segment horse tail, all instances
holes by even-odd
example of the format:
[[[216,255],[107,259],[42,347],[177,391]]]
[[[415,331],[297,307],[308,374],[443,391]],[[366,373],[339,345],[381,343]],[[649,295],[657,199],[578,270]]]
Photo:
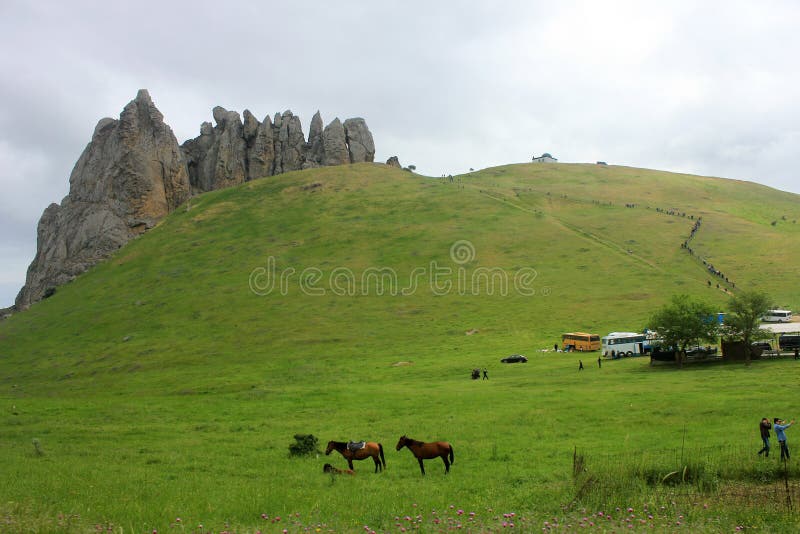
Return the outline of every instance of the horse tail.
[[[378,443],[379,448],[379,452],[382,463],[384,468],[386,467],[386,461],[385,463],[384,453],[383,449],[382,444]]]
[[[450,445],[449,456],[449,460],[452,465],[454,462],[454,451],[452,445]]]

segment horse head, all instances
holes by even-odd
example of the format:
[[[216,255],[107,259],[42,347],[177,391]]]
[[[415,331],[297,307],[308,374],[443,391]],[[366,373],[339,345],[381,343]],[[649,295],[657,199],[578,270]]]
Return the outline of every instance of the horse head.
[[[406,446],[408,439],[405,435],[402,435],[399,440],[397,444],[396,449],[397,451],[401,450],[404,446]]]
[[[325,454],[328,455],[334,450],[335,446],[335,442],[333,441],[329,441],[326,448]]]

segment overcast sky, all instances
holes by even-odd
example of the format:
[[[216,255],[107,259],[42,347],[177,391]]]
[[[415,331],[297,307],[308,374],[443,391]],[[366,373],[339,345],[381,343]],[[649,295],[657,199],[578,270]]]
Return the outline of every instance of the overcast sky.
[[[306,135],[312,114],[319,109],[326,125],[332,118],[364,117],[376,141],[376,162],[397,154],[403,165],[414,164],[422,174],[437,176],[525,160],[546,151],[566,162],[594,161],[748,180],[799,193],[798,166],[800,155],[800,1],[693,0],[445,2],[406,0],[401,1],[205,2],[113,2],[0,0],[0,307],[12,304],[36,248],[36,224],[44,208],[67,195],[69,174],[100,118],[117,116],[140,88],[147,88],[180,142],[196,136],[216,104],[240,112],[248,108],[259,118],[289,109],[301,117]]]

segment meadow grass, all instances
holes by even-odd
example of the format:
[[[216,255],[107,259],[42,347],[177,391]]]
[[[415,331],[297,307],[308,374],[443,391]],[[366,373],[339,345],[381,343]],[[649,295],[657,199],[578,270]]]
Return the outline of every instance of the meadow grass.
[[[797,197],[752,184],[626,168],[579,165],[515,165],[465,175],[453,184],[376,166],[361,165],[288,174],[197,197],[110,259],[25,312],[0,323],[1,474],[0,531],[252,532],[449,530],[575,530],[579,528],[732,531],[738,526],[780,532],[800,527],[785,498],[797,499],[798,468],[756,456],[760,417],[793,417],[797,364],[792,360],[699,364],[679,370],[637,358],[596,363],[597,354],[546,353],[565,331],[638,330],[673,293],[686,292],[725,308],[729,293],[741,287],[766,289],[789,308],[799,300],[791,265],[798,260]],[[297,433],[312,433],[322,441],[367,439],[383,442],[388,468],[375,475],[370,461],[357,464],[354,478],[323,475],[322,464],[346,465],[340,456],[289,457],[289,446]],[[450,270],[435,291],[425,276],[409,294],[379,291],[378,281],[356,278],[353,294],[336,294],[328,284],[339,267],[358,275],[373,267],[396,272],[398,288],[413,288],[415,268]],[[400,434],[427,441],[450,440],[456,460],[448,476],[439,460],[428,461],[424,478],[409,450],[393,450]],[[492,291],[487,278],[472,287],[471,276],[480,268],[497,269],[509,279],[533,268],[532,293]],[[704,264],[679,248],[692,226],[691,216],[704,218],[692,245],[737,283],[709,289]],[[267,266],[271,257],[278,273],[294,272],[284,290],[258,295],[249,288],[253,270]],[[450,247],[465,240],[472,249],[470,261],[456,262]],[[511,353],[527,354],[528,364],[502,365],[498,360]],[[303,286],[299,273],[316,268],[321,282]],[[489,380],[469,380],[474,367],[488,368]]]

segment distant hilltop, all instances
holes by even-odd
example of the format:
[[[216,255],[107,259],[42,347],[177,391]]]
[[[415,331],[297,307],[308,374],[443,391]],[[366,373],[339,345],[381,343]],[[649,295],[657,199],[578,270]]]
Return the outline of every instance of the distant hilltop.
[[[142,88],[117,119],[105,118],[98,122],[91,140],[79,158],[70,176],[70,191],[60,204],[53,203],[46,208],[38,224],[36,256],[28,268],[25,285],[16,298],[14,309],[22,310],[54,293],[57,287],[70,281],[148,229],[193,195],[240,184],[254,179],[307,168],[374,161],[375,148],[372,135],[363,118],[351,118],[342,122],[337,118],[324,127],[319,111],[312,118],[308,139],[304,136],[300,120],[289,111],[258,121],[248,109],[243,112],[244,121],[238,113],[217,106],[213,110],[214,125],[204,121],[199,136],[180,145],[146,90]]]

